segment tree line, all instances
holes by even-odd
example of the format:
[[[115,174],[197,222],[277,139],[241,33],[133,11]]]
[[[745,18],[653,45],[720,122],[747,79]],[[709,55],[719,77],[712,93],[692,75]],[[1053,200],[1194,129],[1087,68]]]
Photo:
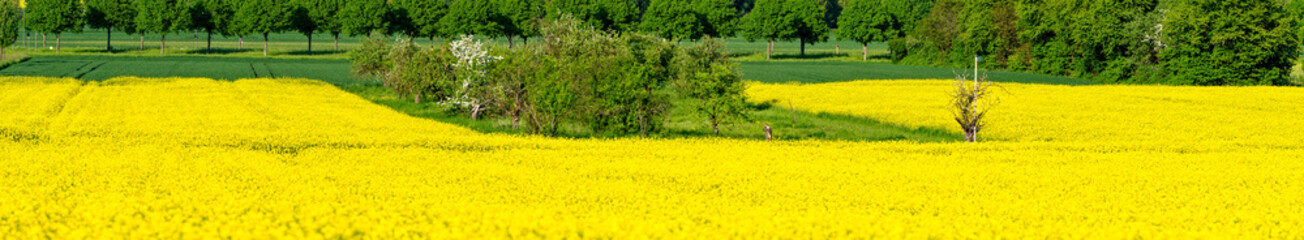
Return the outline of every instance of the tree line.
[[[406,36],[412,38],[445,39],[465,34],[487,37],[506,37],[511,45],[538,36],[540,19],[554,20],[563,15],[573,16],[586,26],[613,32],[648,32],[664,38],[695,41],[706,37],[727,38],[741,35],[753,40],[779,41],[801,40],[803,46],[827,40],[830,28],[836,21],[837,0],[446,0],[84,0],[30,0],[24,12],[28,30],[54,36],[56,52],[59,48],[62,33],[80,32],[86,27],[109,30],[109,39],[114,30],[131,34],[143,34],[158,34],[165,49],[167,34],[190,31],[207,33],[210,47],[213,34],[238,38],[242,49],[245,36],[262,36],[265,54],[269,33],[299,32],[311,39],[313,33],[328,33],[335,39],[337,49],[340,35],[357,36],[377,34]],[[105,40],[111,52],[111,40]],[[752,9],[762,9],[754,15]]]
[[[1304,1],[1258,0],[1221,1],[1215,0],[937,0],[926,17],[909,34],[889,40],[894,60],[910,64],[957,67],[972,66],[975,56],[983,56],[983,67],[1074,77],[1112,83],[1170,84],[1175,85],[1288,85],[1290,69],[1298,57],[1301,31],[1299,21],[1304,14]]]

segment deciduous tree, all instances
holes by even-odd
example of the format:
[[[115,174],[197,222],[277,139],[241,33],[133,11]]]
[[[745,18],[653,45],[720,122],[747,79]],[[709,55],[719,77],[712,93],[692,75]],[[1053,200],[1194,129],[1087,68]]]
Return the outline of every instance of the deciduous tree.
[[[845,2],[845,12],[840,16],[839,23],[838,34],[840,38],[854,40],[862,45],[862,60],[867,60],[868,55],[867,48],[868,43],[888,41],[897,35],[895,27],[897,25],[893,16],[884,4],[884,0],[850,0]]]
[[[166,35],[178,31],[189,29],[191,20],[190,13],[190,6],[181,0],[136,0],[138,14],[136,18],[137,28],[145,32],[160,34],[160,53],[165,55],[166,45]]]
[[[61,47],[61,34],[65,32],[81,32],[84,24],[84,9],[81,0],[33,0],[28,2],[28,7],[27,16],[29,29],[38,32],[52,34],[56,35],[56,52],[59,52]]]
[[[21,19],[19,6],[17,0],[0,0],[0,61],[3,61],[4,57],[4,48],[10,46],[17,40],[18,34],[17,35]]]
[[[106,49],[109,53],[113,51],[112,40],[112,34],[114,30],[125,32],[129,34],[136,32],[135,18],[137,13],[133,0],[86,0],[86,16],[87,25],[93,28],[105,29],[107,34],[106,41]]]
[[[693,40],[700,39],[703,35],[703,22],[693,10],[690,5],[686,0],[652,0],[651,4],[646,14],[643,16],[642,27],[643,31],[654,33],[664,38],[675,40],[691,39]]]
[[[264,56],[269,56],[269,37],[270,33],[283,31],[289,27],[291,23],[291,18],[286,17],[290,15],[291,5],[281,0],[247,0],[236,13],[236,19],[240,20],[240,25],[244,26],[250,33],[262,34],[264,38]]]

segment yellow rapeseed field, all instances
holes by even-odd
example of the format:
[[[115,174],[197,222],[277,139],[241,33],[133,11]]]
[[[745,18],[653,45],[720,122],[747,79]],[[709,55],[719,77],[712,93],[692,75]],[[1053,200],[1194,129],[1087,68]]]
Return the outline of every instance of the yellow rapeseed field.
[[[1297,137],[1304,95],[1290,88],[1061,87],[1011,84],[988,134],[994,141],[978,144],[948,143],[799,141],[773,142],[726,139],[675,139],[567,140],[478,133],[458,126],[406,116],[314,80],[114,79],[102,82],[4,76],[0,81],[0,239],[415,238],[676,238],[709,239],[751,238],[1058,239],[1304,239],[1304,144]],[[820,85],[755,85],[749,93],[762,100],[791,98],[798,108],[870,116],[906,126],[949,128],[940,109],[948,86],[945,81],[889,81]]]

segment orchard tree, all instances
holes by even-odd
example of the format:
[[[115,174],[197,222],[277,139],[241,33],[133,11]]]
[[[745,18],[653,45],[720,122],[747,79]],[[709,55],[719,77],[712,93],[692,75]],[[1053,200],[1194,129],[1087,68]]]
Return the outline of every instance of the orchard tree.
[[[288,9],[286,11],[290,16],[287,27],[296,31],[304,35],[308,38],[307,48],[307,52],[310,56],[312,54],[313,38],[313,34],[318,31],[319,27],[310,14],[309,6],[305,5],[301,2],[295,2],[287,5]]]
[[[87,25],[93,28],[105,29],[107,33],[106,42],[106,49],[109,53],[113,52],[112,39],[112,34],[114,30],[122,31],[130,34],[136,32],[136,25],[134,21],[136,16],[136,9],[132,0],[86,0],[86,17]]]
[[[441,19],[442,28],[445,33],[451,35],[479,35],[492,38],[497,37],[502,35],[502,28],[495,20],[497,17],[497,11],[491,2],[482,0],[454,0],[450,6],[450,12]]]
[[[495,0],[499,18],[499,25],[501,26],[503,34],[507,36],[509,47],[514,47],[515,43],[514,38],[519,37],[526,43],[530,37],[539,35],[539,19],[543,16],[542,7],[538,1],[532,0]]]
[[[702,21],[703,31],[704,35],[720,38],[726,38],[733,37],[736,33],[738,26],[738,11],[731,0],[694,0],[692,7]]]
[[[206,45],[205,49],[211,49],[212,45],[212,36],[214,32],[218,30],[216,23],[214,20],[214,12],[210,9],[209,2],[205,1],[195,1],[190,9],[191,25],[191,29],[206,33]]]
[[[340,21],[341,27],[343,32],[352,36],[365,35],[370,37],[373,32],[386,30],[390,27],[386,19],[389,10],[385,0],[348,0],[338,14],[336,18]]]
[[[41,33],[52,33],[56,35],[56,52],[60,52],[61,33],[66,32],[81,32],[84,24],[83,13],[83,7],[80,0],[34,0],[28,2],[28,10],[27,14],[28,22],[28,28]]]
[[[829,33],[829,28],[825,19],[825,5],[816,0],[786,0],[787,13],[791,14],[786,18],[790,21],[787,27],[792,28],[789,32],[793,35],[787,35],[784,39],[795,39],[799,40],[801,52],[801,56],[805,56],[805,51],[806,45],[813,45],[814,43],[827,41]]]
[[[251,33],[263,34],[264,40],[264,56],[268,56],[269,38],[270,33],[282,31],[290,27],[290,19],[285,17],[290,13],[290,5],[280,0],[247,0],[245,4],[237,11],[236,18]]]
[[[743,36],[749,40],[767,40],[766,59],[770,59],[773,52],[774,45],[774,41],[779,40],[786,40],[785,38],[792,35],[794,31],[786,20],[787,16],[784,7],[785,0],[757,0],[751,11],[743,19]]]
[[[556,20],[565,15],[569,14],[587,25],[601,30],[610,31],[628,31],[637,29],[640,23],[639,18],[641,12],[638,5],[634,1],[624,0],[553,0],[545,7],[548,20]]]
[[[395,4],[406,10],[406,14],[411,24],[411,30],[410,34],[414,37],[424,37],[429,39],[433,46],[435,37],[443,37],[441,29],[440,20],[446,15],[449,10],[444,1],[440,0],[394,0]]]
[[[345,0],[298,0],[298,5],[306,11],[306,15],[300,17],[306,16],[306,19],[301,19],[298,21],[309,20],[314,27],[315,32],[329,33],[334,38],[334,50],[338,52],[338,43],[339,37],[342,31],[341,23],[336,14],[342,9],[345,4]],[[305,22],[295,22],[294,25],[302,31],[302,24],[308,24]]]
[[[606,30],[613,31],[634,31],[639,27],[641,12],[634,1],[624,0],[596,0],[599,4],[605,17],[604,24]]]
[[[19,5],[17,0],[0,0],[0,61],[3,61],[4,57],[4,48],[9,46],[16,42],[18,29],[21,22]]]
[[[191,19],[189,6],[182,0],[137,0],[137,8],[138,14],[136,18],[137,28],[145,32],[155,33],[160,34],[160,53],[165,55],[166,45],[166,34],[189,29]]]
[[[862,45],[862,60],[868,60],[867,44],[871,42],[880,42],[887,41],[893,38],[897,35],[895,27],[897,25],[894,18],[883,3],[883,0],[851,0],[845,4],[845,11],[839,17],[839,23],[838,34],[840,38],[854,40]]]
[[[209,13],[209,19],[214,31],[224,36],[238,38],[238,49],[243,49],[243,36],[247,33],[244,33],[235,18],[235,12],[243,1],[239,0],[203,0],[206,9]]]
[[[653,33],[664,38],[676,40],[690,39],[694,40],[699,39],[703,36],[703,23],[691,9],[689,3],[685,0],[653,0],[646,14],[643,18],[642,30]]]

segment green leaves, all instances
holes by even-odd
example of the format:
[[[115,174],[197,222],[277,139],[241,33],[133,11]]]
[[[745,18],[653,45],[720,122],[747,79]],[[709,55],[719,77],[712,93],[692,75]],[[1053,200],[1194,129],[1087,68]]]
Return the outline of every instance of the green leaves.
[[[84,23],[83,10],[84,10],[80,0],[33,0],[27,1],[29,10],[27,12],[28,28],[36,32],[57,34],[65,32],[81,32]]]
[[[643,31],[651,32],[665,38],[677,40],[690,39],[700,39],[704,34],[703,21],[698,18],[698,14],[694,12],[686,0],[653,0],[646,14],[644,15],[641,27]]]
[[[191,19],[189,5],[181,0],[136,0],[137,5],[138,14],[135,20],[138,29],[144,32],[155,33],[164,35],[189,28]]]
[[[844,10],[839,19],[839,25],[838,34],[840,38],[850,39],[862,44],[887,41],[896,36],[896,26],[898,25],[895,18],[886,6],[879,0],[849,0],[844,3]]]

